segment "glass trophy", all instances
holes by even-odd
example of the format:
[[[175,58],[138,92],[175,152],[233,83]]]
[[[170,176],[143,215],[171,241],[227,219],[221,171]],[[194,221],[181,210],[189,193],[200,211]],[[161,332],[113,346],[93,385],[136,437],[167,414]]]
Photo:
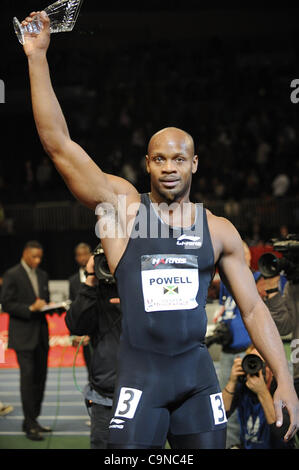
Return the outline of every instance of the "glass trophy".
[[[44,9],[48,16],[50,21],[50,33],[69,32],[73,29],[77,20],[83,0],[59,0]],[[25,33],[32,33],[39,34],[43,28],[39,15],[33,16],[33,21],[26,26],[23,26],[15,16],[13,19],[14,29],[20,43],[24,46],[25,40]]]

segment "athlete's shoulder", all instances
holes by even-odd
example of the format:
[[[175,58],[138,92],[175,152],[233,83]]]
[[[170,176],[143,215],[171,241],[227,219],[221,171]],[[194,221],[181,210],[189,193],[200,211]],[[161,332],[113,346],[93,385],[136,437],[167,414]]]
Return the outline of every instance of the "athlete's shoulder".
[[[210,233],[216,256],[216,260],[220,256],[226,254],[242,251],[243,247],[241,237],[239,233],[233,224],[229,220],[224,217],[218,216],[214,214],[209,210],[207,210],[207,220]]]
[[[227,218],[213,214],[209,209],[206,209],[207,218],[209,225],[210,223],[213,228],[215,225],[215,228],[233,232],[237,230],[234,226]]]

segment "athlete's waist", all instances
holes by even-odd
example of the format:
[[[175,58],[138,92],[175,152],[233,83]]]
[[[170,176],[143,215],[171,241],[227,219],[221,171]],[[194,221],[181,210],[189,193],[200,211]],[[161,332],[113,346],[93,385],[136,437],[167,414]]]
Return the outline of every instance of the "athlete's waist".
[[[183,348],[178,347],[176,351],[170,350],[172,348],[167,348],[167,344],[163,350],[156,348],[157,344],[152,344],[147,346],[144,342],[137,345],[132,343],[130,338],[124,331],[120,340],[119,355],[119,359],[121,362],[124,352],[126,355],[129,351],[132,355],[132,357],[137,357],[146,360],[150,358],[150,361],[155,360],[159,363],[159,361],[163,360],[167,361],[174,357],[177,359],[182,358],[183,360],[186,356],[194,354],[199,350],[207,349],[204,339],[193,342]]]

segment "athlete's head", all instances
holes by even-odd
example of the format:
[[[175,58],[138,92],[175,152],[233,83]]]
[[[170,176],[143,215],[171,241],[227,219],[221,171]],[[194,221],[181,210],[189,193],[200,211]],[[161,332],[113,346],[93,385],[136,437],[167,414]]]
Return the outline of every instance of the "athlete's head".
[[[192,178],[192,174],[196,173],[198,162],[198,157],[194,153],[194,143],[192,137],[186,132],[178,128],[170,127],[161,130],[152,136],[148,145],[148,152],[146,156],[146,167],[151,179],[151,189],[152,193],[157,199],[164,200],[171,202],[178,200],[185,196],[189,196]]]

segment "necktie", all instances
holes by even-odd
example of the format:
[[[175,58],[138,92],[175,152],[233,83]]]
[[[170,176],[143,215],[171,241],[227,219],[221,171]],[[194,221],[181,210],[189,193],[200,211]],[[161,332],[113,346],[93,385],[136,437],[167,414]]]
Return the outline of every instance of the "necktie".
[[[39,290],[38,281],[37,277],[36,270],[30,268],[28,271],[28,274],[34,291],[36,295],[36,297],[39,297]]]

